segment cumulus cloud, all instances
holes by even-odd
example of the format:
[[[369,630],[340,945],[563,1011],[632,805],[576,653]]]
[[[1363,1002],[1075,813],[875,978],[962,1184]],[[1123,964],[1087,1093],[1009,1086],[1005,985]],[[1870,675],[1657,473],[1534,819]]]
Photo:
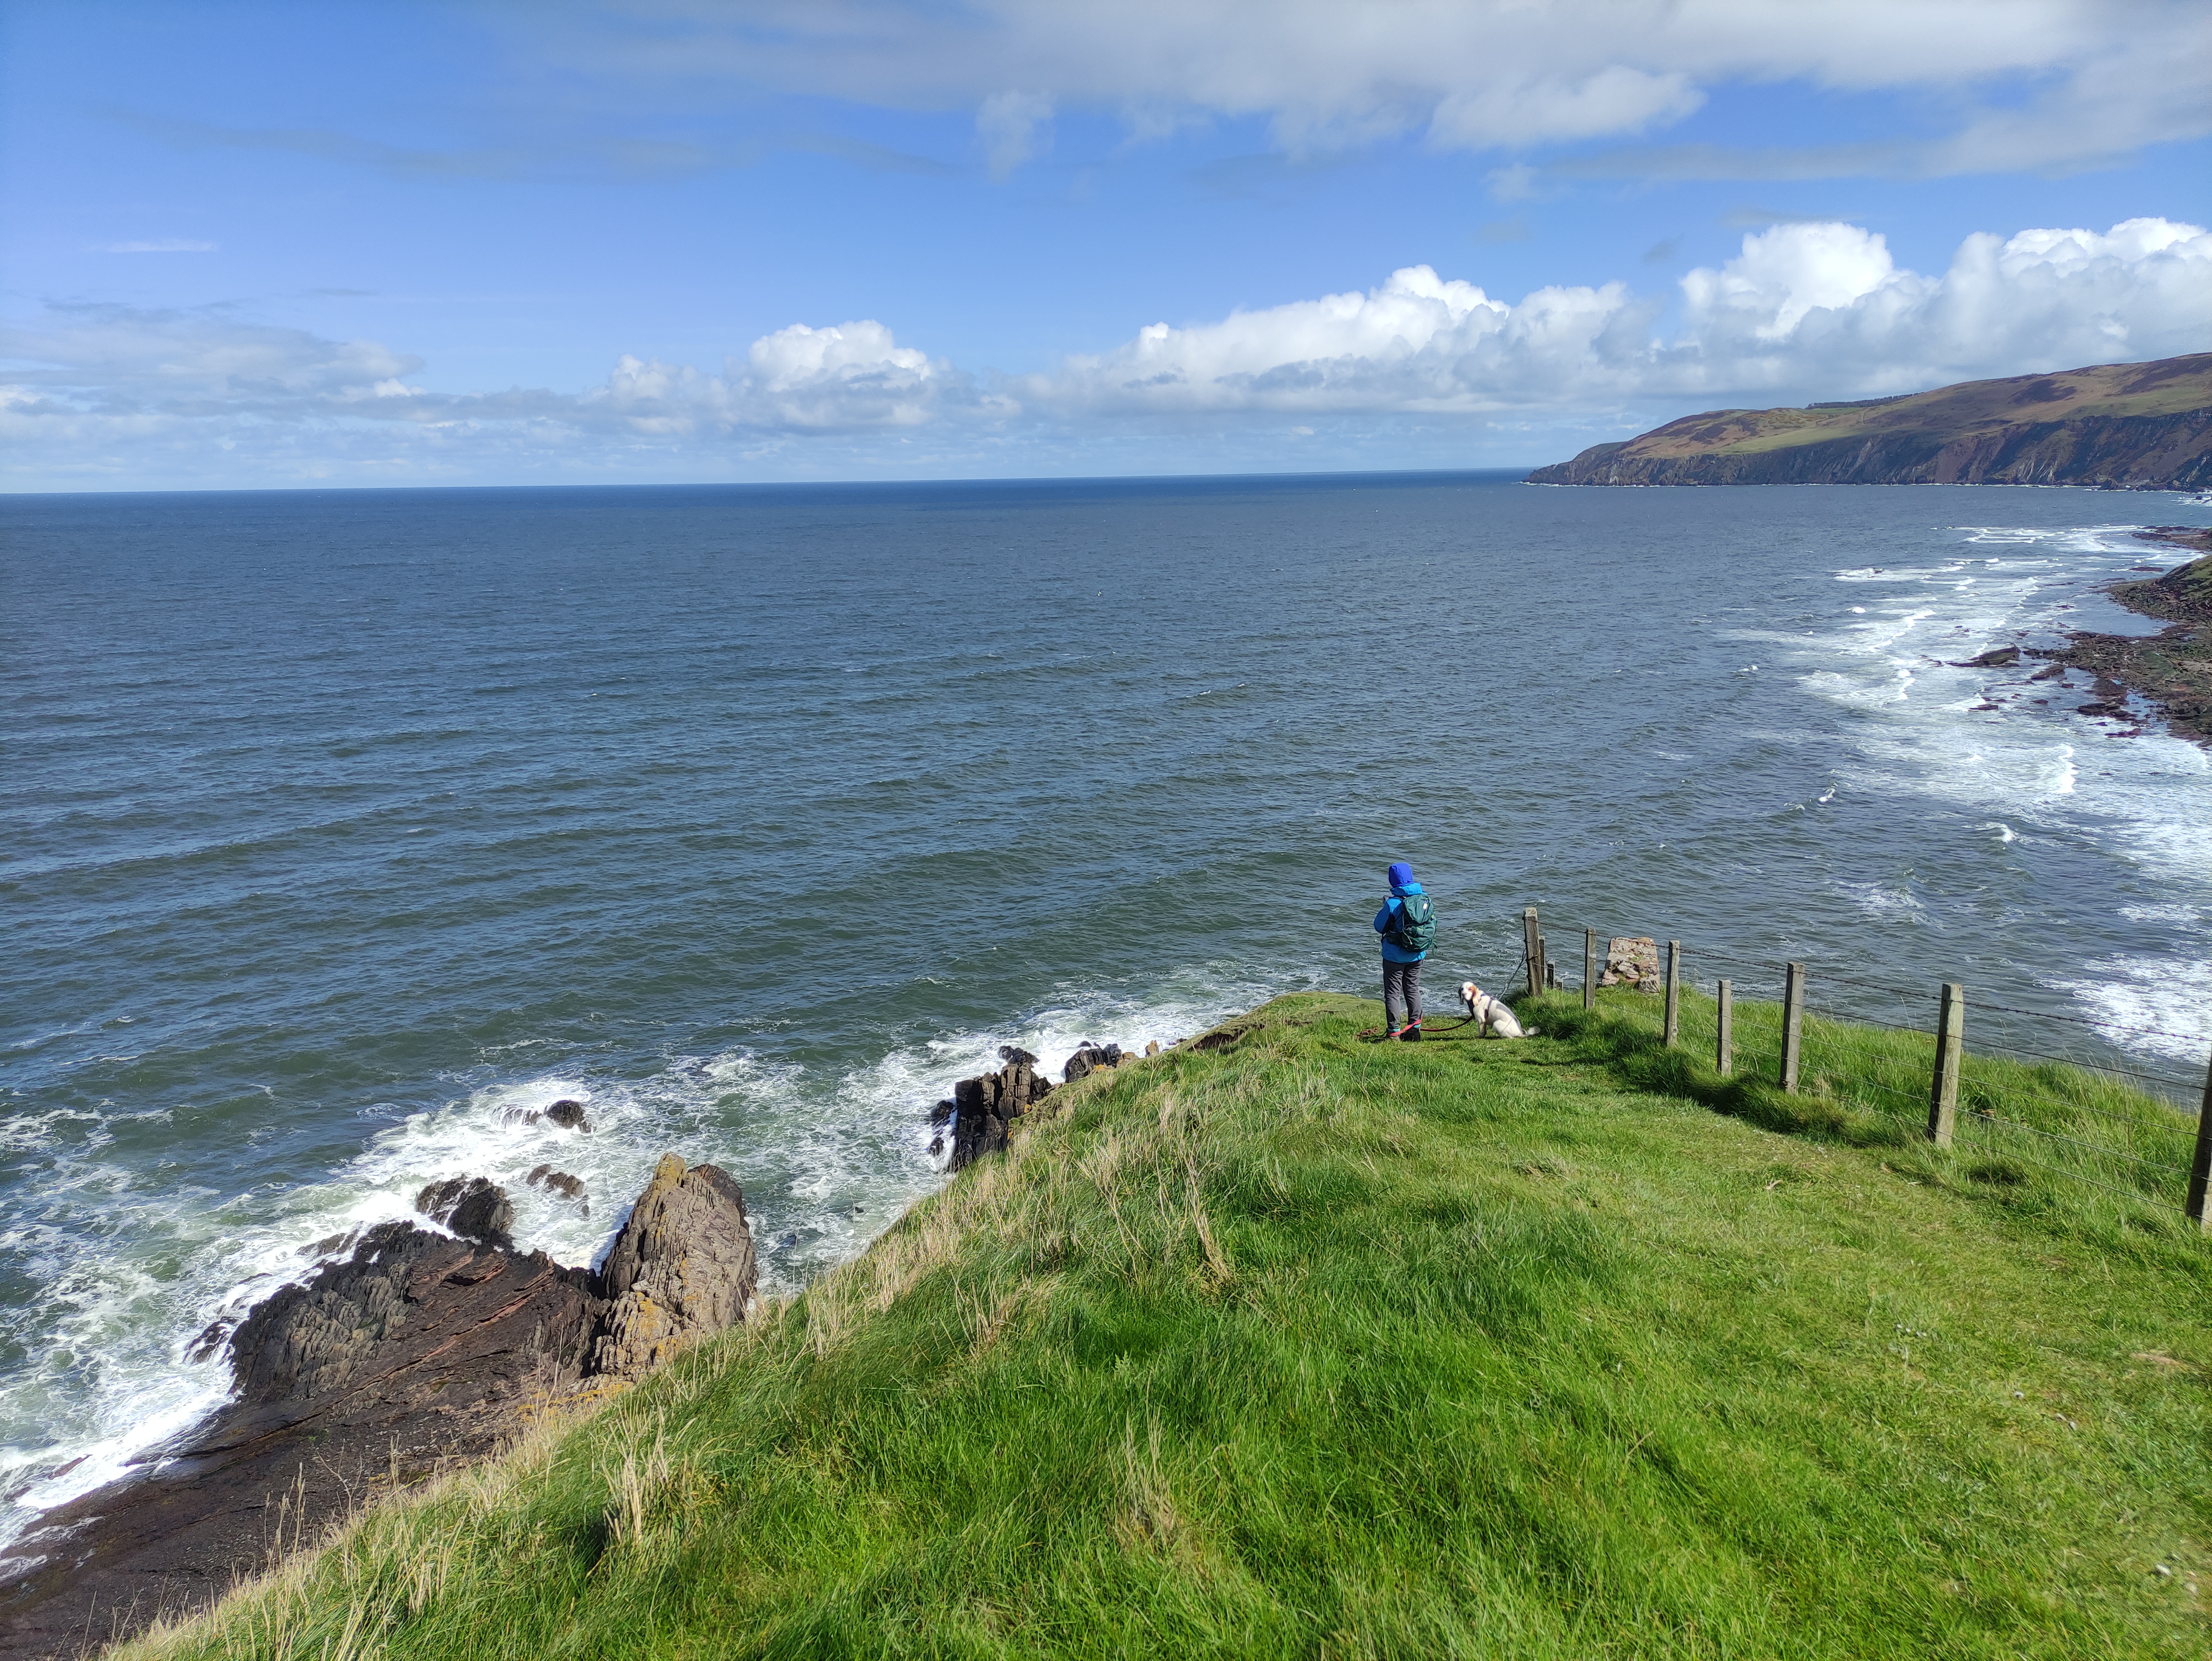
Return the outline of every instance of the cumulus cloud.
[[[1844,223],[1791,223],[1746,236],[1737,258],[1684,276],[1674,326],[1660,328],[1661,301],[1615,283],[1598,287],[1544,287],[1510,304],[1423,265],[1399,271],[1376,289],[1286,304],[1189,327],[1152,325],[1111,354],[1069,359],[1059,370],[1018,383],[1025,399],[1051,407],[1122,411],[1486,412],[1587,407],[1626,399],[1875,395],[1967,379],[2212,349],[2212,236],[2197,226],[2139,218],[2103,233],[2050,229],[1967,238],[1945,274],[1931,277],[1898,267],[1881,235]]]
[[[1398,271],[1374,288],[1304,299],[1192,325],[1150,324],[1118,347],[1019,376],[973,374],[899,340],[878,320],[779,328],[714,372],[625,355],[600,385],[578,392],[445,392],[422,387],[421,359],[369,340],[342,342],[225,315],[95,306],[53,307],[38,326],[0,332],[0,438],[17,476],[57,480],[86,472],[129,476],[133,455],[248,453],[294,470],[374,449],[390,477],[428,478],[446,465],[514,468],[549,457],[606,470],[647,453],[695,475],[734,456],[866,455],[927,471],[915,443],[964,442],[967,469],[1023,472],[1022,449],[1059,444],[1080,468],[1103,447],[1158,444],[1143,465],[1193,465],[1192,433],[1216,443],[1261,431],[1354,447],[1408,421],[1474,432],[1487,422],[1574,422],[1640,408],[1655,419],[1693,407],[1883,395],[1965,380],[2212,350],[2212,234],[2192,224],[2139,217],[2105,230],[2047,228],[1970,235],[1936,275],[1899,267],[1880,234],[1843,222],[1784,222],[1746,235],[1734,259],[1687,272],[1671,293],[1638,293],[1625,283],[1542,288],[1511,301],[1422,265]]]
[[[890,330],[872,319],[817,329],[797,323],[754,341],[744,360],[726,359],[722,375],[707,376],[688,368],[623,357],[605,384],[575,402],[575,418],[605,424],[609,418],[633,431],[669,434],[757,432],[823,433],[918,427],[952,410],[988,413],[1010,407],[975,392],[970,377],[918,350],[898,345]]]
[[[1844,93],[1943,91],[1963,112],[1955,130],[1911,143],[1870,147],[1855,167],[1945,173],[2063,165],[2212,131],[2212,37],[2197,0],[1411,0],[1350,9],[1334,0],[982,0],[951,9],[921,0],[701,0],[651,7],[613,4],[568,14],[564,28],[544,29],[539,7],[521,12],[537,48],[638,76],[738,79],[757,86],[897,106],[977,106],[994,155],[1021,150],[1018,119],[1000,152],[992,101],[1018,95],[1123,108],[1136,135],[1171,130],[1178,113],[1269,117],[1285,147],[1310,150],[1411,132],[1443,148],[1524,147],[1642,133],[1680,119],[1719,83],[1801,82]],[[1770,170],[1777,160],[1706,151],[1694,165]],[[1817,165],[1847,165],[1840,151]]]
[[[572,394],[537,388],[453,394],[410,383],[424,362],[371,341],[334,342],[301,330],[240,321],[219,311],[183,312],[82,305],[51,307],[39,326],[0,330],[0,435],[18,477],[128,476],[144,457],[259,455],[289,472],[319,476],[325,464],[375,451],[388,471],[559,454],[616,464],[626,451],[918,429],[955,416],[987,418],[1012,407],[947,362],[898,344],[889,329],[870,319],[817,329],[797,324],[761,338],[717,374],[624,355],[601,385]]]

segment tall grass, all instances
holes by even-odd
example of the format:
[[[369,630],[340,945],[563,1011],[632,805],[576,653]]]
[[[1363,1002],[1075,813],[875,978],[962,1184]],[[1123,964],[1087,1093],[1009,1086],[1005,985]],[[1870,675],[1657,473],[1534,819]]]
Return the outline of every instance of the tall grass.
[[[1368,1044],[1374,1006],[1319,995],[1278,1000],[1220,1050],[1177,1050],[1054,1093],[1051,1116],[905,1215],[868,1253],[573,1425],[544,1427],[510,1459],[382,1506],[198,1622],[149,1635],[138,1657],[895,1655],[2045,1656],[2202,1654],[2212,1639],[2197,1591],[2212,1532],[2208,1251],[2154,1203],[2025,1165],[1999,1180],[1988,1148],[1930,1149],[1872,1085],[1926,1092],[1911,1037],[1825,1024],[1808,1035],[1808,1090],[1788,1097],[1758,1080],[1773,1012],[1738,1006],[1740,1076],[1723,1080],[1697,1056],[1712,1012],[1693,1001],[1683,1049],[1661,1046],[1650,1001],[1626,994],[1588,1016],[1569,998],[1536,1000],[1537,1041]],[[2108,1083],[2003,1070],[1972,1072],[1990,1105],[2057,1129],[2117,1101]],[[2176,1130],[2149,1116],[2133,1145],[2164,1153]]]

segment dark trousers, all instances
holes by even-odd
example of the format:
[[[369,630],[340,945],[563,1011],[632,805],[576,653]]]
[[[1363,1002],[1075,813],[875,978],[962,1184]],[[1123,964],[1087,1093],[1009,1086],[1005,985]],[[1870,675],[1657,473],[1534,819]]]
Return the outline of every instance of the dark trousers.
[[[1389,1027],[1395,1031],[1407,1024],[1407,1016],[1410,1011],[1410,1025],[1419,1025],[1423,1016],[1419,982],[1421,963],[1397,963],[1386,960],[1383,964],[1383,994]]]

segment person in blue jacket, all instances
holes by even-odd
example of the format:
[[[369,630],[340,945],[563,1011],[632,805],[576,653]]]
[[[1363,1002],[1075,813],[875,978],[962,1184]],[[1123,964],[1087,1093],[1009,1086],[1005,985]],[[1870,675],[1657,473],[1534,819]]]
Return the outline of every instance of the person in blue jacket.
[[[1420,1041],[1422,1013],[1419,981],[1420,965],[1435,943],[1435,925],[1432,904],[1407,863],[1396,862],[1388,867],[1390,897],[1374,917],[1373,928],[1382,938],[1384,999],[1387,1025],[1386,1040]]]

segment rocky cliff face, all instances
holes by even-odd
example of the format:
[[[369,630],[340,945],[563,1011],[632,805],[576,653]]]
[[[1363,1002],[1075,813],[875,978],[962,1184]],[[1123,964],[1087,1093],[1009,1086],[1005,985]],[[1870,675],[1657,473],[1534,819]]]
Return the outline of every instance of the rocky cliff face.
[[[264,1565],[278,1539],[313,1540],[322,1525],[375,1493],[486,1455],[514,1433],[522,1405],[642,1374],[687,1343],[741,1320],[757,1287],[757,1265],[740,1189],[722,1170],[665,1155],[599,1274],[512,1249],[512,1209],[502,1189],[478,1177],[429,1185],[416,1207],[465,1238],[396,1220],[368,1231],[346,1258],[264,1299],[229,1336],[237,1400],[171,1449],[159,1474],[97,1493],[48,1515],[11,1564],[0,1565],[0,1657],[74,1652],[90,1612],[104,1637],[110,1611],[129,1609],[133,1630],[159,1614],[200,1605]]]
[[[2143,364],[2100,366],[2057,374],[1966,383],[1903,398],[1798,409],[1716,411],[1683,418],[1626,441],[1594,446],[1566,463],[1535,470],[1529,481],[1540,484],[1635,485],[1942,483],[2083,485],[2126,489],[2212,489],[2212,354]]]
[[[667,1153],[635,1207],[599,1274],[597,1289],[606,1303],[590,1354],[592,1372],[635,1377],[656,1366],[696,1335],[716,1332],[738,1321],[757,1288],[757,1269],[740,1189],[720,1168],[707,1165],[689,1171],[681,1159]]]
[[[2024,423],[1954,438],[1941,433],[1900,433],[1847,436],[1777,449],[1721,451],[1682,456],[1626,454],[1628,444],[1594,446],[1571,461],[1532,472],[1530,483],[1665,485],[1774,484],[2061,484],[2126,489],[2190,490],[2212,488],[2212,411],[2182,416]]]

